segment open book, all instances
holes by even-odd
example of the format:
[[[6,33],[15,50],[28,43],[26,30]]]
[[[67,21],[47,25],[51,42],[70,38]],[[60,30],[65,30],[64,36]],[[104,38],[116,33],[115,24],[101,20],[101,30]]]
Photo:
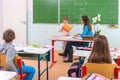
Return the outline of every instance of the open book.
[[[109,79],[99,74],[95,73],[91,73],[87,74],[84,78],[81,79],[84,80],[109,80]]]
[[[34,53],[37,53],[35,54],[39,53],[43,54],[50,50],[52,47],[53,46],[48,45],[46,46],[41,46],[38,48],[37,48],[33,46],[27,46],[23,47],[25,46],[21,47],[15,47],[16,51],[19,52]]]

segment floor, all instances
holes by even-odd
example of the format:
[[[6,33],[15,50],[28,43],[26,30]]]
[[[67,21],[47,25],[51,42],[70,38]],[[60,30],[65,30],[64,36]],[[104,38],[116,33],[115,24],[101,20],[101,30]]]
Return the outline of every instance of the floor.
[[[67,72],[69,68],[69,66],[73,63],[65,63],[63,62],[63,58],[57,54],[61,51],[55,51],[55,60],[57,60],[56,64],[51,68],[49,70],[49,80],[56,80],[61,76],[67,76]],[[27,64],[25,65],[30,65],[35,67],[36,71],[36,73],[33,80],[38,80],[38,77],[37,74],[38,76],[37,71],[38,71],[37,68],[38,70],[37,64],[37,60],[29,60],[25,59],[24,62]],[[41,61],[41,71],[45,68],[46,64],[46,62],[45,61]],[[41,80],[46,80],[46,73],[44,73],[41,78]],[[50,60],[49,65],[50,67],[51,62]],[[75,60],[74,62],[78,61],[79,60]]]

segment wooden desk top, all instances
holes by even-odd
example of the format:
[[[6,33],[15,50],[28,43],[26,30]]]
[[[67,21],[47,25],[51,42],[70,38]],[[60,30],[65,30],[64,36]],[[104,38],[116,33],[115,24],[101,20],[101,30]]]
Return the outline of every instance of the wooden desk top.
[[[50,40],[61,41],[67,41],[80,42],[93,42],[93,40],[83,40],[82,38],[78,37],[73,38],[72,36],[65,37],[59,36],[53,36],[49,38]]]

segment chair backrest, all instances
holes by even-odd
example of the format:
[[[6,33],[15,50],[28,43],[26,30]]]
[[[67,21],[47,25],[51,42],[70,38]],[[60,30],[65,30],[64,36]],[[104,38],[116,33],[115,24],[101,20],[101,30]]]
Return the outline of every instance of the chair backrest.
[[[97,73],[106,77],[110,79],[113,78],[118,79],[118,69],[116,64],[104,64],[90,63],[85,63],[82,67],[82,76],[83,78],[86,74],[91,73]]]
[[[6,63],[6,55],[5,54],[1,54],[0,52],[0,65],[5,68],[8,69],[9,69],[9,68]],[[13,61],[16,67],[18,67],[17,59],[22,57],[18,56],[15,56]]]
[[[20,71],[20,80],[24,80],[24,77],[28,75],[27,74],[23,74],[22,71],[22,58],[19,56],[15,56],[13,61],[14,61],[15,66],[18,67],[19,67]],[[8,69],[9,69],[9,68],[6,63],[6,55],[4,54],[0,54],[0,65],[5,68]]]
[[[120,65],[120,58],[119,56],[116,60],[116,63],[119,67]]]

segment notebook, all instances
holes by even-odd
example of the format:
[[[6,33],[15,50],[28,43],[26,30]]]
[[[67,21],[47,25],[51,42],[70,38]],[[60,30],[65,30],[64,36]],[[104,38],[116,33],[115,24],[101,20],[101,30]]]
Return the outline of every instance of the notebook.
[[[68,24],[64,24],[63,30],[64,30],[68,32],[72,29],[72,26]]]

